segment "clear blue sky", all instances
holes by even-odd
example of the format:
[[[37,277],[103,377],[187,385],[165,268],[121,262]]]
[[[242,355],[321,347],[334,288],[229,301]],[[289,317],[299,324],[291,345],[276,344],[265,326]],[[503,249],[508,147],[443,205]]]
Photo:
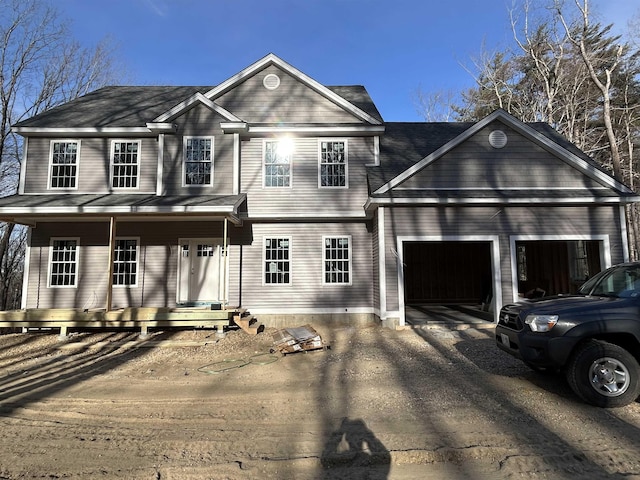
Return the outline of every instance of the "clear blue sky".
[[[52,0],[62,15],[72,20],[72,31],[83,45],[92,46],[108,34],[118,47],[132,83],[144,85],[216,85],[271,52],[326,86],[364,84],[386,121],[420,121],[411,96],[419,86],[425,91],[446,90],[459,91],[472,85],[473,81],[462,65],[470,65],[469,59],[479,53],[483,42],[489,51],[505,48],[513,42],[507,8],[512,0]],[[624,27],[628,18],[640,9],[639,0],[593,0],[594,6],[602,15],[604,23],[612,23]]]

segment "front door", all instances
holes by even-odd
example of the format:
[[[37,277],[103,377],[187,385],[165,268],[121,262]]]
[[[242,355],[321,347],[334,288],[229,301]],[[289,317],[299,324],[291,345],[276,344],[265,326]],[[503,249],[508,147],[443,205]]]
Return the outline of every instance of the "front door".
[[[178,297],[179,303],[214,302],[224,302],[226,284],[224,280],[225,270],[223,246],[222,239],[184,239],[180,241],[179,276],[179,288]]]

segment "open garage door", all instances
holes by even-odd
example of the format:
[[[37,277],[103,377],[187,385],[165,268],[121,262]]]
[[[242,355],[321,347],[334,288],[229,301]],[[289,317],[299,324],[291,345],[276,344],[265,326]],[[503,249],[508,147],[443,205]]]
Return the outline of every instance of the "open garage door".
[[[405,305],[422,305],[431,304],[452,305],[456,304],[477,305],[490,302],[492,294],[491,243],[483,241],[419,241],[415,242],[404,242],[403,247],[405,294]]]

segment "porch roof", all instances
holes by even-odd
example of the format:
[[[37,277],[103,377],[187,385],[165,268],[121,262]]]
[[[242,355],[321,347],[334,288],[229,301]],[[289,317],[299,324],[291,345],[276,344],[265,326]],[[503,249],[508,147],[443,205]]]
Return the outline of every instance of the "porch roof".
[[[239,212],[246,199],[246,194],[232,195],[176,195],[160,196],[153,194],[119,194],[105,193],[103,194],[57,194],[35,195],[16,195],[0,198],[0,220],[14,223],[29,224],[43,219],[60,221],[91,217],[167,217],[175,220],[179,217],[191,218],[196,216],[228,218],[232,223],[240,224]]]

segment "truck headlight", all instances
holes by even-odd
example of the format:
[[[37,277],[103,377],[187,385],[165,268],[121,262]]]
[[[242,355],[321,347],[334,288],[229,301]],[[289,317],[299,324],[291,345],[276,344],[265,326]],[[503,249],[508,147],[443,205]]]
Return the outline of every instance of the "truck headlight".
[[[543,315],[531,314],[526,317],[525,323],[528,324],[533,332],[547,332],[551,330],[556,324],[558,320],[558,315]]]

